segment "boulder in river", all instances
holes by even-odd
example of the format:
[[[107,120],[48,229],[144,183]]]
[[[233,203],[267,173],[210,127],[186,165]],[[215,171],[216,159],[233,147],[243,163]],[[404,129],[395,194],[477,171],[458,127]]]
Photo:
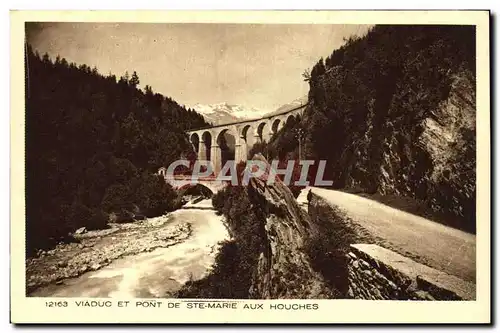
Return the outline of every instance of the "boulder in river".
[[[86,233],[87,231],[86,227],[82,227],[78,229],[73,233],[76,235],[80,235]]]
[[[93,265],[92,263],[91,269],[95,271],[96,270],[100,269],[101,267],[102,266],[98,263],[94,263]]]
[[[134,214],[134,220],[138,221],[143,220],[147,219],[145,218],[147,217],[141,214]]]

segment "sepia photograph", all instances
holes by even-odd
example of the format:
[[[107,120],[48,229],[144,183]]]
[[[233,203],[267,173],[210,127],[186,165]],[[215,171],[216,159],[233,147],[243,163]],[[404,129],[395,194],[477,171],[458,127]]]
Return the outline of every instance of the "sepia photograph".
[[[474,24],[429,24],[351,23],[224,22],[28,21],[24,21],[24,193],[24,286],[26,299],[42,299],[44,307],[68,310],[73,306],[103,309],[125,302],[141,308],[233,309],[317,311],[321,300],[370,302],[395,301],[456,304],[479,300],[476,239],[480,223],[489,225],[489,220],[478,221],[478,118],[489,119],[489,107],[478,112],[478,32]],[[288,302],[262,303],[258,300],[284,300]]]

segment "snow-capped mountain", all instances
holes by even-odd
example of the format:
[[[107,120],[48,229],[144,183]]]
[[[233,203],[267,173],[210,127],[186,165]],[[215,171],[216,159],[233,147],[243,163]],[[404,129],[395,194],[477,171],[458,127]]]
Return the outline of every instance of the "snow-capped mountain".
[[[251,107],[247,107],[240,105],[233,105],[225,103],[219,103],[217,104],[211,104],[207,105],[201,104],[196,104],[190,107],[192,109],[201,114],[205,119],[207,121],[215,125],[236,122],[249,119],[259,118],[270,112],[266,110],[261,110]]]
[[[303,105],[307,103],[307,95],[294,100],[291,102],[281,106],[274,111],[262,110],[255,108],[225,103],[211,104],[196,104],[189,107],[199,113],[204,117],[206,121],[215,125],[231,123],[246,120],[255,119],[276,114],[279,114]]]

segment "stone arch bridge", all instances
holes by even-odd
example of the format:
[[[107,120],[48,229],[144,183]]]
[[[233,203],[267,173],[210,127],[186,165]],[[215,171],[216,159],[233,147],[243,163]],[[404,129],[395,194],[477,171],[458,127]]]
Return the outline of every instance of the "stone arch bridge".
[[[271,137],[284,127],[285,124],[291,120],[302,116],[307,104],[278,114],[271,115],[257,119],[236,122],[186,131],[197,155],[198,160],[210,160],[212,164],[214,172],[217,173],[221,170],[222,162],[221,145],[223,145],[224,137],[227,133],[234,137],[234,158],[236,162],[247,160],[249,151],[253,145],[260,142],[269,141]]]
[[[159,169],[158,174],[164,177],[166,183],[170,184],[174,189],[178,190],[183,188],[187,188],[196,185],[202,185],[208,189],[214,194],[223,189],[226,185],[225,181],[217,180],[215,176],[202,177],[193,181],[193,178],[189,175],[167,175],[167,168],[163,167]]]

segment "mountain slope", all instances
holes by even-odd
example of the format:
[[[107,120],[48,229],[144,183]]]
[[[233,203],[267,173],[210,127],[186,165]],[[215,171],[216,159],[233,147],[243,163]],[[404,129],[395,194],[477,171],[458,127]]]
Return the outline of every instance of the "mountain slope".
[[[276,109],[275,111],[265,114],[265,116],[269,116],[286,112],[304,105],[308,103],[308,96],[306,95],[292,101],[292,102],[285,104]]]
[[[118,79],[113,75],[105,76],[83,64],[79,66],[58,57],[53,62],[46,53],[42,58],[27,46],[26,59],[26,229],[27,251],[31,256],[37,249],[48,248],[63,240],[68,240],[68,234],[83,226],[89,229],[106,228],[107,218],[115,213],[129,216],[129,212],[140,213],[147,216],[161,215],[174,204],[175,193],[164,181],[153,175],[160,166],[168,165],[183,155],[192,157],[192,147],[185,133],[187,129],[208,125],[200,115],[181,106],[172,99],[153,92],[148,85],[144,91],[137,89],[139,78],[135,72],[130,78],[127,74]]]
[[[475,80],[475,29],[470,26],[385,26],[375,26],[365,37],[349,39],[346,44],[313,67],[310,80],[309,103],[301,123],[296,125],[305,129],[306,136],[302,151],[308,159],[327,160],[325,176],[334,182],[335,188],[366,193],[407,197],[426,203],[429,210],[449,215],[447,219],[452,226],[471,232],[475,232],[475,202],[476,146],[475,117],[476,113]],[[297,156],[298,147],[294,138],[294,128],[289,128],[269,142],[274,148],[288,147],[288,155]]]

